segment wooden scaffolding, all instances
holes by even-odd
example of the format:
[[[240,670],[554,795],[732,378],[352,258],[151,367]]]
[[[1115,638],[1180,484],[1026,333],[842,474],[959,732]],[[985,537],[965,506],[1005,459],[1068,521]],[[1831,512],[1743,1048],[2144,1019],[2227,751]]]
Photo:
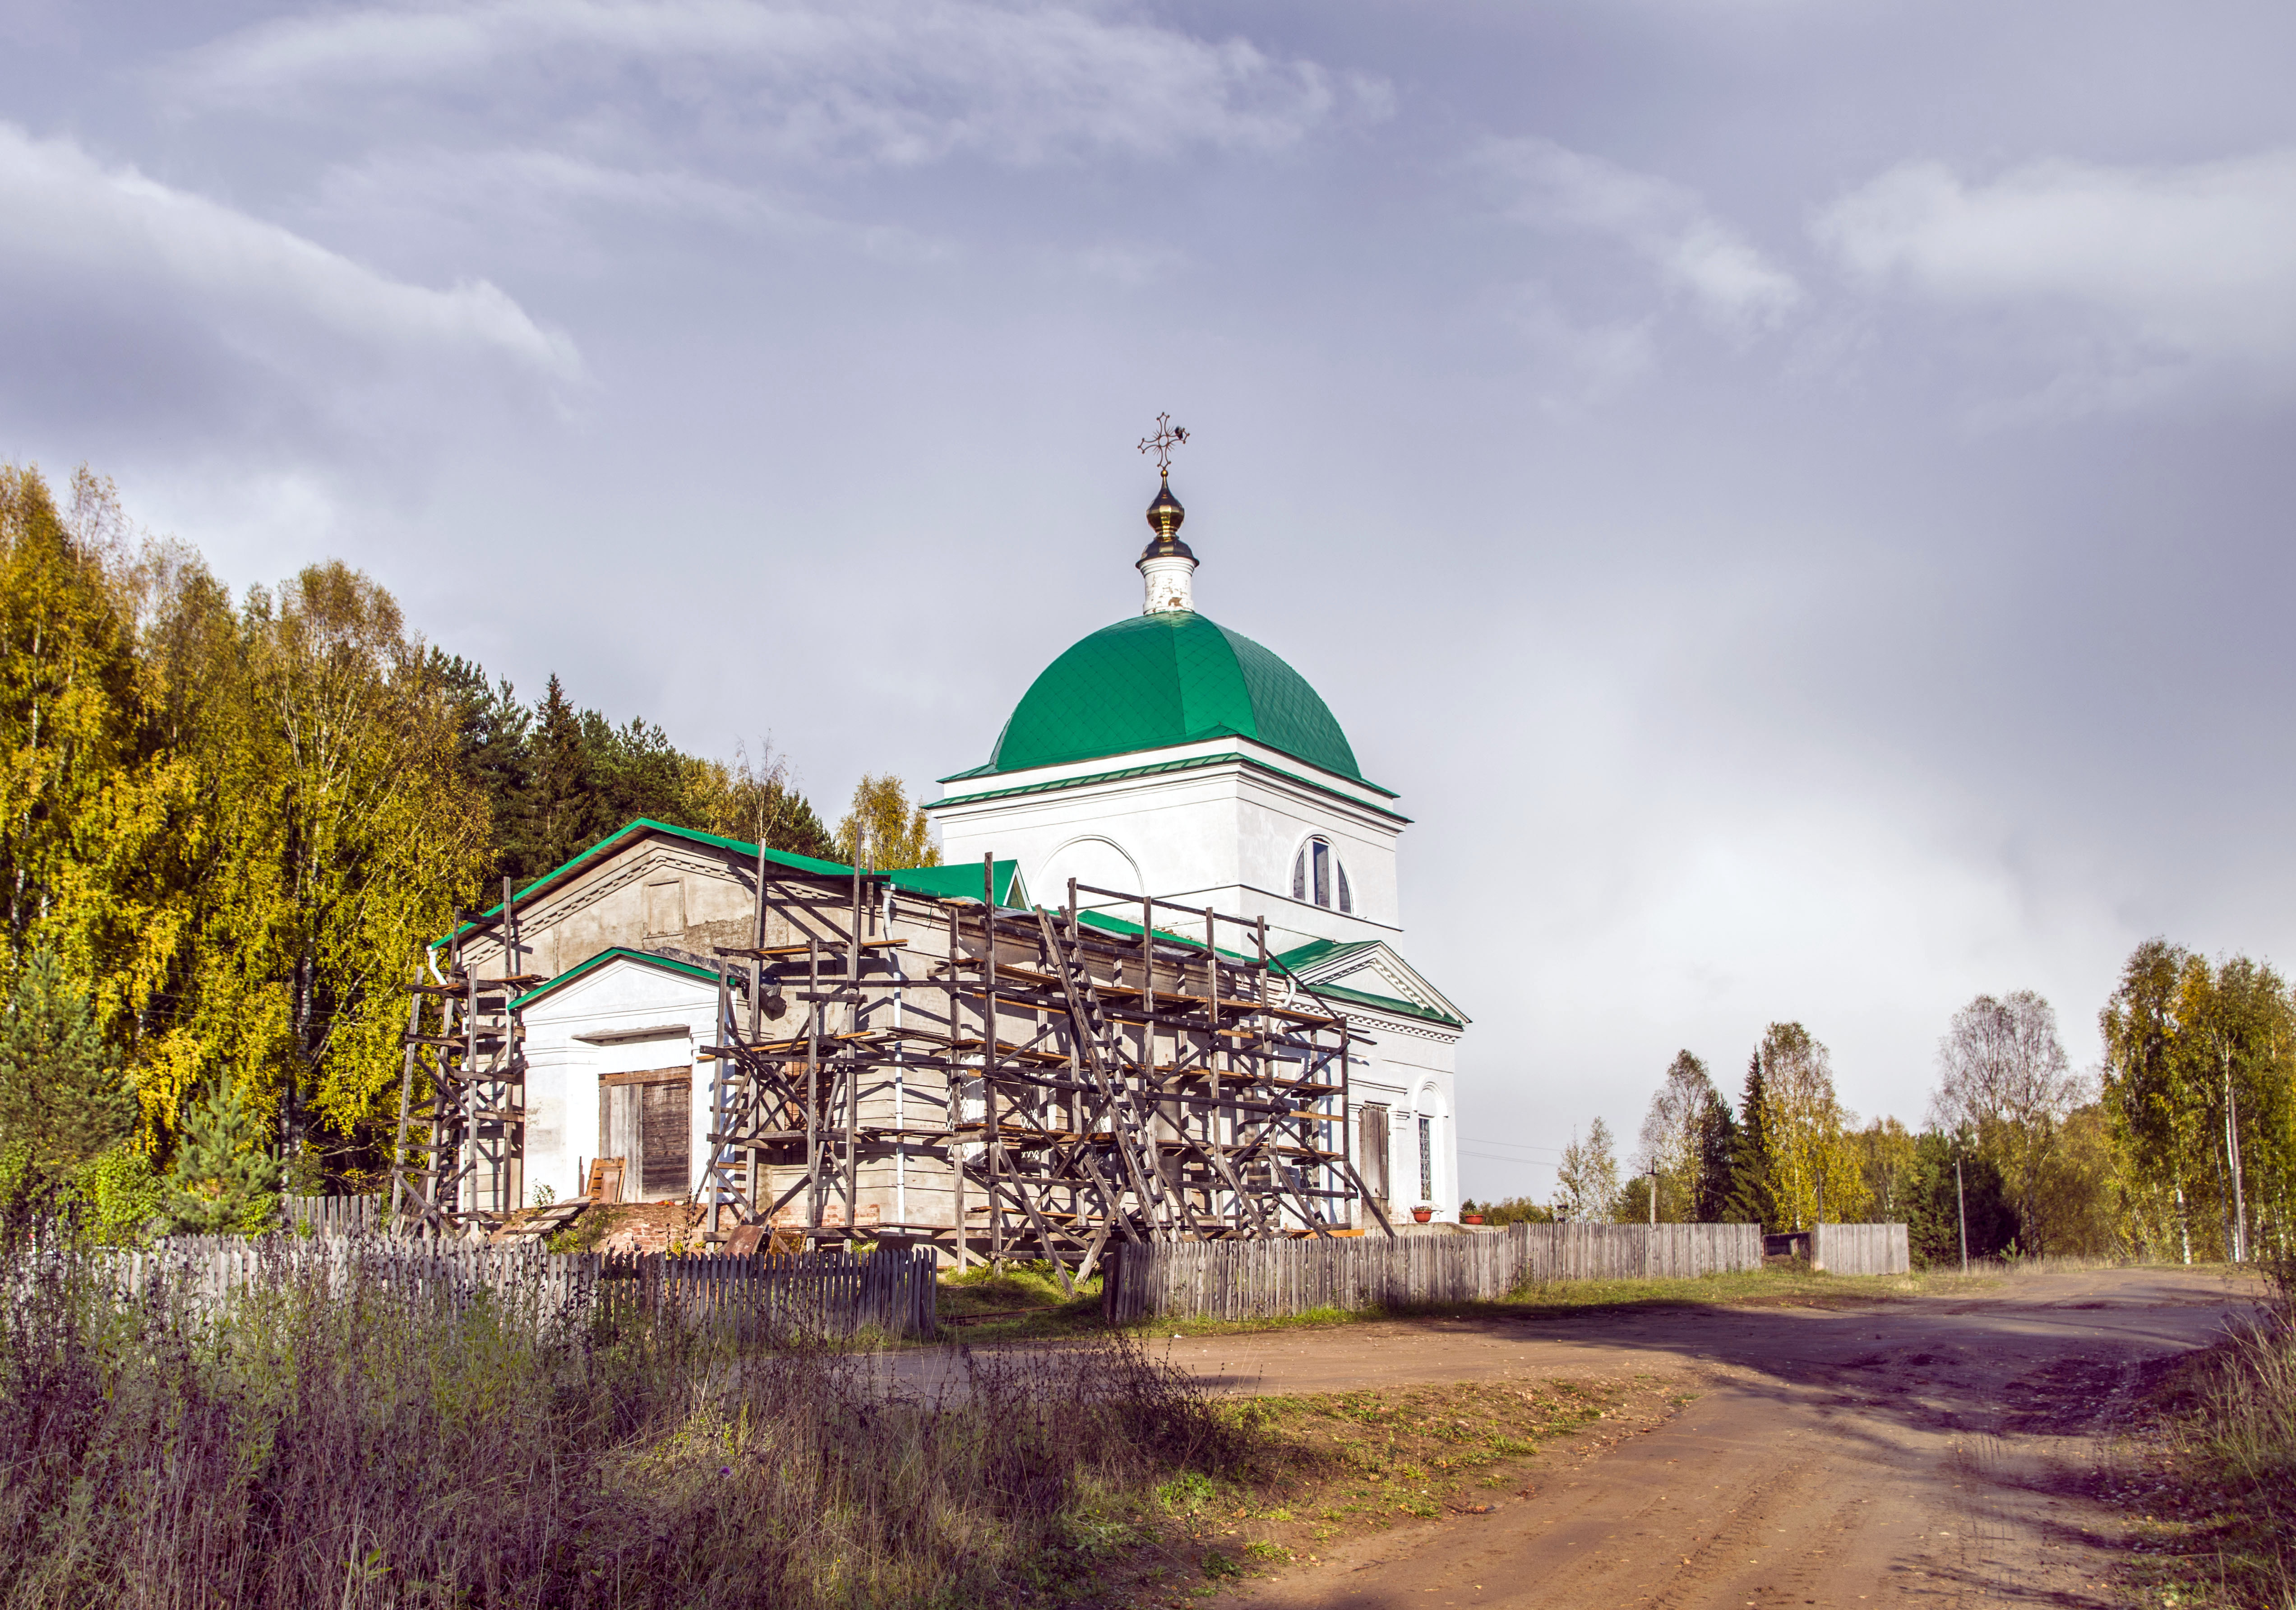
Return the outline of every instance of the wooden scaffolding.
[[[391,1195],[391,1222],[402,1228],[434,1234],[502,1218],[522,1204],[527,1064],[515,1000],[521,990],[543,981],[540,975],[520,972],[517,916],[510,879],[504,878],[502,905],[493,913],[466,915],[443,945],[424,949],[410,992]],[[483,978],[467,953],[481,940],[498,941],[502,972]],[[418,1065],[429,1076],[430,1112],[420,1116],[414,1110]]]
[[[814,1244],[863,1236],[939,1244],[957,1261],[1047,1259],[1064,1286],[1090,1274],[1111,1243],[1265,1238],[1352,1232],[1356,1203],[1383,1234],[1394,1234],[1356,1168],[1347,1114],[1352,1039],[1345,1018],[1270,958],[1266,922],[1070,882],[1059,908],[1000,905],[993,858],[983,862],[980,897],[916,893],[884,874],[792,869],[758,850],[747,944],[718,947],[715,1026],[698,1053],[709,1064],[706,1147],[693,1192],[712,1243],[753,1225]],[[521,972],[517,912],[506,887],[503,903],[428,952],[411,996],[392,1217],[403,1226],[441,1232],[498,1220],[521,1204],[527,1066],[516,999],[542,978]],[[417,1113],[418,1066],[428,1077],[430,1113]]]
[[[1070,882],[1060,908],[999,906],[993,858],[983,860],[981,899],[918,898],[860,871],[836,891],[817,876],[789,877],[759,855],[753,945],[724,949],[713,1061],[709,1161],[701,1190],[713,1238],[743,1224],[767,1224],[817,1241],[856,1234],[868,1171],[914,1161],[944,1172],[954,1195],[945,1223],[879,1214],[874,1232],[945,1241],[958,1261],[1046,1258],[1064,1285],[1089,1274],[1110,1243],[1328,1235],[1349,1225],[1357,1201],[1391,1235],[1349,1155],[1348,1023],[1271,963],[1265,923]]]

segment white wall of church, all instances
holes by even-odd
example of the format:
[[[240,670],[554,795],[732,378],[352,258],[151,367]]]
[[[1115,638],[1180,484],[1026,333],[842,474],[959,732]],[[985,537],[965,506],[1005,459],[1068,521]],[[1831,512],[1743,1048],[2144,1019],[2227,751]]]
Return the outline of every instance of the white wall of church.
[[[1271,942],[1281,949],[1310,938],[1393,938],[1401,926],[1396,870],[1397,822],[1256,768],[1232,762],[1006,798],[931,806],[940,832],[945,861],[976,861],[985,854],[1018,858],[1025,884],[1034,897],[1050,904],[1063,899],[1068,877],[1271,919]],[[1311,834],[1326,838],[1346,868],[1355,910],[1349,915],[1291,899],[1292,860]],[[1062,768],[997,779],[1006,788],[1060,776]],[[1208,753],[1237,749],[1236,740],[1208,746]]]
[[[709,1121],[709,1066],[695,1052],[712,1023],[716,1005],[715,987],[660,967],[619,958],[550,993],[523,1011],[529,1064],[525,1188],[529,1203],[545,1185],[562,1201],[587,1188],[582,1171],[587,1161],[600,1154],[599,1095],[601,1075],[686,1066],[692,1068],[689,1175],[697,1175],[704,1159]],[[592,1045],[578,1038],[663,1030],[643,1038]],[[625,1200],[639,1195],[636,1179],[626,1183]]]
[[[1414,1206],[1431,1205],[1435,1222],[1456,1222],[1458,1204],[1456,1135],[1455,1033],[1404,1025],[1398,1018],[1349,1012],[1349,1023],[1365,1037],[1360,1060],[1350,1072],[1349,1134],[1360,1136],[1359,1113],[1367,1102],[1389,1108],[1389,1211],[1406,1219]],[[1418,1121],[1426,1119],[1431,1149],[1423,1192]]]

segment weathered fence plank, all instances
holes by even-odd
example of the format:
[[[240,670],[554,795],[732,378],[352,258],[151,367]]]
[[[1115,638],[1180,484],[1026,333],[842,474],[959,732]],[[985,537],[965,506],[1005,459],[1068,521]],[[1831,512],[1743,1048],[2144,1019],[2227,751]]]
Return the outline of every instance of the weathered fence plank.
[[[1117,1323],[1158,1316],[1242,1320],[1317,1309],[1402,1308],[1498,1299],[1528,1282],[1570,1279],[1685,1277],[1759,1269],[1762,1261],[1761,1231],[1756,1225],[1513,1225],[1496,1233],[1450,1236],[1409,1236],[1394,1242],[1360,1238],[1129,1244],[1111,1249],[1104,1267],[1103,1314]]]
[[[203,1305],[219,1304],[246,1286],[300,1283],[339,1294],[362,1280],[404,1295],[463,1307],[482,1292],[517,1304],[540,1319],[611,1314],[688,1326],[728,1325],[743,1336],[766,1339],[791,1334],[847,1335],[869,1326],[899,1336],[937,1335],[937,1270],[931,1249],[908,1248],[856,1254],[836,1252],[753,1256],[552,1253],[530,1241],[496,1245],[372,1236],[281,1235],[248,1239],[232,1236],[173,1237],[110,1260],[114,1280],[131,1297],[166,1288]]]
[[[1814,1270],[1849,1275],[1899,1275],[1910,1272],[1908,1228],[1900,1222],[1869,1224],[1819,1224],[1815,1228],[1811,1252],[1811,1266]]]
[[[300,1229],[308,1225],[312,1233],[327,1236],[377,1234],[382,1229],[384,1197],[379,1195],[288,1195],[282,1198],[282,1206],[290,1228]]]

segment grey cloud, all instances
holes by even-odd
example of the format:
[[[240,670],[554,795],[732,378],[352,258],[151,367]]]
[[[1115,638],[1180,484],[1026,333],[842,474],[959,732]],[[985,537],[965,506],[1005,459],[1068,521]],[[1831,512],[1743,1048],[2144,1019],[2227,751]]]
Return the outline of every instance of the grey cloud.
[[[1473,162],[1492,178],[1506,216],[1545,230],[1608,237],[1639,257],[1668,288],[1688,296],[1716,325],[1740,336],[1755,334],[1780,324],[1803,299],[1796,279],[1771,261],[1736,229],[1711,211],[1693,190],[1664,178],[1640,172],[1542,138],[1490,140],[1478,150]]]
[[[13,326],[18,360],[49,377],[61,397],[80,390],[87,406],[130,415],[150,408],[176,415],[230,392],[246,407],[251,391],[287,408],[337,408],[365,388],[435,366],[485,367],[545,391],[578,382],[583,366],[570,337],[541,325],[511,297],[486,280],[467,280],[441,290],[406,283],[370,268],[282,226],[123,167],[107,167],[70,139],[37,140],[14,125],[0,124],[0,210],[10,221],[0,239],[0,325]]]
[[[354,116],[360,103],[436,95],[461,118],[564,116],[627,137],[653,121],[685,122],[703,140],[760,146],[786,157],[914,164],[964,153],[1027,166],[1098,152],[1165,159],[1194,146],[1279,150],[1344,116],[1383,115],[1390,93],[1377,78],[1272,56],[1241,37],[1218,41],[1087,8],[953,0],[818,5],[712,0],[500,0],[480,5],[373,6],[314,12],[261,24],[190,53],[164,77],[188,103],[329,118]],[[566,109],[570,90],[603,97],[603,103]],[[635,86],[645,109],[625,105]]]
[[[1813,225],[1815,239],[1858,280],[1955,310],[2022,309],[2073,316],[2075,324],[2029,328],[2025,344],[2059,371],[2043,399],[2071,405],[2146,400],[2196,371],[2264,382],[2277,390],[2296,378],[2296,152],[2279,150],[2226,160],[2176,166],[2106,166],[2059,160],[2038,160],[1974,184],[1937,161],[1915,161],[1892,168],[1833,204]]]

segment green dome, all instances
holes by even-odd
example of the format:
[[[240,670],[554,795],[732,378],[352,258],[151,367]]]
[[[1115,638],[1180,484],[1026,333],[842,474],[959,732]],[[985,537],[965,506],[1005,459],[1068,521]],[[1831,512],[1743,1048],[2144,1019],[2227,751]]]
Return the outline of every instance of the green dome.
[[[1095,633],[1070,648],[1039,676],[1019,703],[1000,735],[988,772],[999,773],[1156,749],[1228,735],[1248,738],[1342,777],[1362,781],[1349,743],[1321,698],[1296,671],[1262,645],[1191,612],[1167,612],[1133,617]]]

